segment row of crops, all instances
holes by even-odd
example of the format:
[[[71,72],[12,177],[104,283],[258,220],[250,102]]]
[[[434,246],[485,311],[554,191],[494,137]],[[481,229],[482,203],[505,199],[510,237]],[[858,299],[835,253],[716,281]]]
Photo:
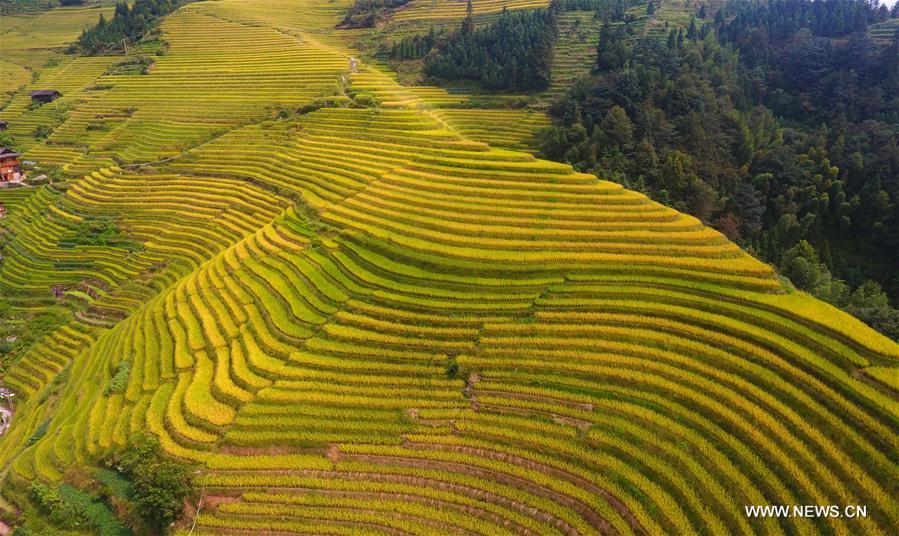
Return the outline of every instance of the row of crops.
[[[406,6],[396,12],[393,18],[399,22],[409,21],[413,22],[451,20],[460,20],[466,16],[467,3],[459,1],[414,0]],[[549,4],[548,0],[473,0],[472,4],[474,16],[498,14],[505,10],[546,8]]]
[[[346,68],[346,56],[320,48],[300,46],[297,37],[275,29],[230,22],[192,10],[183,10],[165,20],[166,46],[148,49],[142,46],[134,47],[128,56],[53,57],[35,79],[21,89],[0,113],[23,148],[28,149],[27,157],[47,166],[63,166],[70,174],[87,173],[96,169],[122,163],[148,162],[178,155],[182,151],[248,121],[259,120],[281,107],[295,108],[318,97],[332,93],[339,73]],[[27,91],[50,88],[59,90],[64,96],[54,103],[33,109]],[[149,74],[116,70],[116,64],[143,58],[149,63]],[[45,140],[32,134],[39,126],[50,130]]]
[[[290,209],[216,255],[105,334],[71,366],[97,385],[89,403],[50,423],[66,431],[21,454],[14,467],[23,477],[58,478],[69,460],[86,460],[147,427],[160,437],[169,453],[207,467],[201,482],[215,507],[199,517],[199,526],[212,532],[241,529],[299,531],[334,525],[426,533],[464,527],[473,532],[735,532],[784,528],[739,516],[740,502],[874,500],[890,516],[890,398],[852,377],[855,369],[888,360],[895,348],[840,316],[842,328],[795,309],[803,298],[772,294],[779,286],[765,269],[707,271],[677,265],[688,259],[705,259],[704,245],[720,243],[692,220],[613,186],[596,183],[576,203],[567,188],[588,186],[587,178],[520,153],[497,150],[461,139],[428,115],[414,111],[322,110],[291,124],[242,128],[188,155],[176,168],[265,180],[315,199],[324,228],[316,234]],[[567,241],[610,245],[614,239],[586,233],[622,232],[639,249],[642,230],[654,230],[661,257],[645,266],[553,264],[524,260],[513,269],[488,260],[507,233],[526,232],[528,222],[559,234],[556,242],[538,239],[535,251],[564,259]],[[437,209],[443,222],[469,214],[485,225],[467,252],[479,261],[465,264],[435,238],[418,248],[406,246],[402,231],[427,228]],[[399,194],[410,228],[387,228],[399,215],[367,221]],[[125,360],[132,370],[126,389],[106,397],[100,393]],[[515,203],[515,191],[546,192],[557,201]],[[438,176],[444,180],[390,182],[394,175]],[[445,235],[468,236],[461,222],[441,227]],[[811,520],[782,521],[798,530],[818,530]],[[482,200],[498,189],[510,194],[499,204]],[[696,250],[673,254],[681,236]],[[70,190],[75,193],[100,181],[100,173]],[[463,195],[454,195],[456,176],[467,179]],[[874,517],[864,527],[875,533],[883,528]],[[749,269],[755,261],[737,255],[734,260]],[[357,209],[342,219],[343,207]]]
[[[87,466],[141,432],[156,435],[169,456],[196,467],[202,503],[192,534],[304,533],[351,534],[592,534],[889,533],[899,516],[896,394],[884,377],[896,369],[899,348],[858,321],[801,293],[787,291],[773,272],[697,220],[613,184],[522,152],[526,131],[543,125],[543,116],[523,110],[446,109],[455,95],[442,90],[402,87],[389,72],[371,64],[350,75],[342,42],[327,33],[340,9],[307,0],[308,20],[284,4],[284,17],[275,21],[266,1],[225,0],[189,4],[162,26],[170,48],[148,75],[98,75],[97,83],[114,87],[74,103],[54,136],[78,136],[99,113],[115,113],[116,130],[88,140],[69,169],[94,168],[65,187],[0,191],[14,233],[0,272],[3,288],[21,310],[58,302],[49,289],[61,286],[64,298],[85,301],[72,322],[46,336],[2,377],[20,396],[13,426],[0,442],[0,463],[9,470],[4,490],[22,489],[31,480],[59,481],[71,465]],[[341,74],[382,104],[371,108],[327,108],[283,119],[268,119],[266,107],[303,103],[337,83]],[[741,507],[756,504],[867,504],[865,519],[747,518]],[[75,233],[88,222],[112,220],[128,243],[80,244]],[[151,167],[99,166],[118,159],[165,160]]]
[[[0,268],[0,285],[8,299],[22,304],[51,299],[50,288],[93,285],[98,295],[93,303],[94,308],[117,310],[125,315],[144,300],[128,306],[127,293],[139,289],[147,297],[197,267],[222,248],[256,229],[261,223],[269,220],[286,201],[242,182],[198,177],[187,179],[172,175],[140,175],[118,174],[105,170],[89,175],[71,185],[63,197],[47,186],[32,193],[28,190],[12,190],[0,194],[0,202],[7,202],[21,191],[31,193],[26,203],[10,206],[9,227],[18,231],[16,238],[7,248],[5,261]],[[94,241],[88,224],[113,217],[129,234],[129,240],[122,244]],[[120,298],[124,303],[115,305]]]
[[[595,11],[566,11],[558,15],[558,36],[553,57],[550,87],[542,96],[545,101],[550,103],[561,96],[578,78],[590,74],[594,68],[596,60],[596,49],[600,31],[605,21]],[[655,20],[647,14],[647,4],[638,4],[627,10],[627,16],[633,18],[633,22],[628,25],[620,21],[610,22],[610,28],[629,28],[629,38],[634,39],[646,32],[658,32],[650,28],[665,14],[661,11]],[[660,2],[661,6],[669,6],[671,2]]]
[[[855,366],[886,357],[843,334],[810,327],[758,294],[708,286],[701,292],[690,281],[660,280],[650,287],[620,275],[617,282],[569,282],[544,276],[501,281],[404,268],[346,238],[319,245],[302,234],[302,221],[289,212],[182,280],[111,331],[73,362],[73,380],[92,403],[60,411],[71,422],[50,422],[65,431],[22,453],[14,467],[23,477],[59,478],[67,463],[125,442],[130,434],[149,426],[172,454],[207,466],[202,484],[221,506],[200,518],[200,527],[304,530],[338,521],[420,532],[449,529],[465,516],[472,531],[490,533],[514,519],[514,532],[591,532],[612,526],[620,532],[733,531],[756,529],[735,512],[734,492],[745,501],[790,500],[832,501],[882,497],[880,507],[889,509],[889,480],[865,467],[890,468],[888,401],[874,389],[860,389],[848,372]],[[127,389],[107,397],[100,393],[124,359],[132,368]],[[669,514],[660,520],[652,508],[662,508]],[[460,373],[447,375],[450,359]],[[395,509],[411,517],[383,515]]]

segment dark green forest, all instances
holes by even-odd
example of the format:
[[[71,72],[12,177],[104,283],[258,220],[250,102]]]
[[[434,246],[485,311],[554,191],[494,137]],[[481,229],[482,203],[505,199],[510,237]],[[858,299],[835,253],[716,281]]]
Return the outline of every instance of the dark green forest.
[[[596,17],[634,22],[634,17],[626,12],[633,4],[635,0],[551,0],[548,10],[522,11],[503,11],[498,21],[476,28],[469,0],[467,16],[458,30],[448,35],[436,35],[433,30],[427,35],[406,36],[391,47],[391,57],[398,59],[425,59],[423,73],[433,79],[454,81],[465,80],[479,82],[485,89],[516,90],[541,90],[549,87],[554,44],[557,39],[557,17],[560,12],[574,10],[595,11]]]
[[[437,42],[438,36],[436,30],[432,27],[428,34],[420,35],[404,36],[401,40],[394,42],[391,48],[390,54],[393,59],[409,60],[422,58],[429,53]]]
[[[555,9],[528,11],[503,11],[497,22],[481,27],[475,27],[469,0],[468,15],[463,21],[458,31],[438,41],[434,49],[425,57],[423,73],[432,78],[448,80],[470,80],[480,82],[484,88],[496,89],[539,90],[549,86],[553,48],[557,35]]]
[[[888,45],[876,44],[864,33],[869,25],[898,14],[861,0],[733,2],[705,20],[698,18],[664,38],[627,39],[627,31],[604,25],[600,32],[595,74],[580,81],[550,109],[557,125],[539,134],[544,155],[645,192],[660,201],[700,217],[763,259],[775,265],[799,287],[848,310],[890,336],[899,339],[899,209],[899,34]]]
[[[159,18],[175,10],[181,4],[186,3],[178,0],[136,0],[130,7],[126,2],[116,3],[113,19],[107,21],[102,14],[97,24],[91,28],[84,31],[72,48],[88,54],[99,54],[122,50],[127,42],[134,43],[141,39],[157,22]]]

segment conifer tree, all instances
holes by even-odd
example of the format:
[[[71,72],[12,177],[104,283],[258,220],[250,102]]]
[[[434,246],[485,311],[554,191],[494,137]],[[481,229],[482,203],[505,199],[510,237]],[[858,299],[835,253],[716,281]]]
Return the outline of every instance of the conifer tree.
[[[466,16],[462,24],[461,29],[461,33],[464,35],[472,33],[474,28],[473,15],[473,5],[472,0],[467,0],[466,12]]]

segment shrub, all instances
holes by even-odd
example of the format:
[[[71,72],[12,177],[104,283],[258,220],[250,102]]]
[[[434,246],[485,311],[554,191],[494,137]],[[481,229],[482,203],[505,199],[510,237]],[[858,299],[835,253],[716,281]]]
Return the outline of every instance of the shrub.
[[[82,519],[95,529],[98,536],[133,536],[132,532],[125,527],[115,516],[106,503],[93,495],[68,484],[62,484],[57,489],[58,494],[65,504],[78,513]]]
[[[455,359],[453,357],[447,361],[446,370],[446,377],[450,379],[454,379],[459,377],[459,366]]]
[[[46,433],[49,423],[49,419],[42,423],[28,439],[25,444],[26,447],[32,446],[40,440]]]
[[[104,396],[110,396],[111,394],[123,391],[127,385],[130,373],[131,365],[129,361],[122,361],[119,365],[118,369],[115,375],[112,376],[108,382],[104,390]]]
[[[69,236],[59,242],[61,247],[83,246],[109,246],[122,247],[133,251],[140,248],[138,244],[127,239],[122,233],[114,221],[104,217],[95,218],[91,217],[79,222],[75,227],[74,236]]]
[[[0,132],[0,146],[7,147],[17,151],[17,145],[15,137],[8,133]]]
[[[191,493],[194,477],[187,466],[164,459],[161,453],[158,439],[145,435],[135,437],[123,451],[107,461],[107,465],[114,468],[129,479],[133,486],[132,498],[136,513],[157,533],[163,532],[165,528],[178,518],[185,498]]]
[[[154,63],[153,60],[146,56],[139,56],[135,58],[129,58],[117,63],[108,69],[105,74],[110,75],[123,75],[144,74],[148,74]]]
[[[39,506],[39,507],[48,517],[51,522],[59,526],[71,528],[78,526],[86,520],[83,510],[79,509],[77,505],[65,500],[60,494],[58,488],[51,487],[39,481],[34,481],[31,485],[29,489],[31,496]]]
[[[353,99],[353,107],[368,108],[374,108],[379,106],[379,102],[375,96],[369,93],[358,93]]]
[[[192,492],[192,475],[186,467],[178,463],[167,461],[158,461],[153,463],[140,465],[133,474],[135,489],[135,503],[138,511],[147,522],[154,527],[161,530],[177,519],[182,509],[183,500]]]

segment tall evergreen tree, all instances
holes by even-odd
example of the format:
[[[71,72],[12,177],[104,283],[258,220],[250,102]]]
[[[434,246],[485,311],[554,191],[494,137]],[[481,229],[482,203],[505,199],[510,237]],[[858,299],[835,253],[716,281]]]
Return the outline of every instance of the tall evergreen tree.
[[[626,61],[628,52],[627,48],[626,33],[619,24],[613,27],[607,18],[601,27],[597,46],[597,55],[596,66],[598,70],[602,71],[616,69],[622,65]]]
[[[175,10],[178,6],[178,0],[136,0],[131,6],[123,2],[117,3],[114,9],[113,18],[108,21],[101,15],[97,24],[93,27],[84,31],[77,41],[75,46],[89,53],[101,53],[117,50],[127,41],[136,42],[157,23],[159,18]]]
[[[444,79],[480,81],[485,87],[493,89],[511,88],[526,90],[544,89],[549,85],[552,54],[556,38],[555,9],[529,11],[503,11],[496,22],[486,26],[474,28],[468,16],[458,31],[444,38],[425,59],[423,71],[427,76]]]
[[[473,5],[472,0],[467,0],[466,12],[466,16],[463,22],[460,30],[463,35],[471,34],[474,30],[473,11]]]

